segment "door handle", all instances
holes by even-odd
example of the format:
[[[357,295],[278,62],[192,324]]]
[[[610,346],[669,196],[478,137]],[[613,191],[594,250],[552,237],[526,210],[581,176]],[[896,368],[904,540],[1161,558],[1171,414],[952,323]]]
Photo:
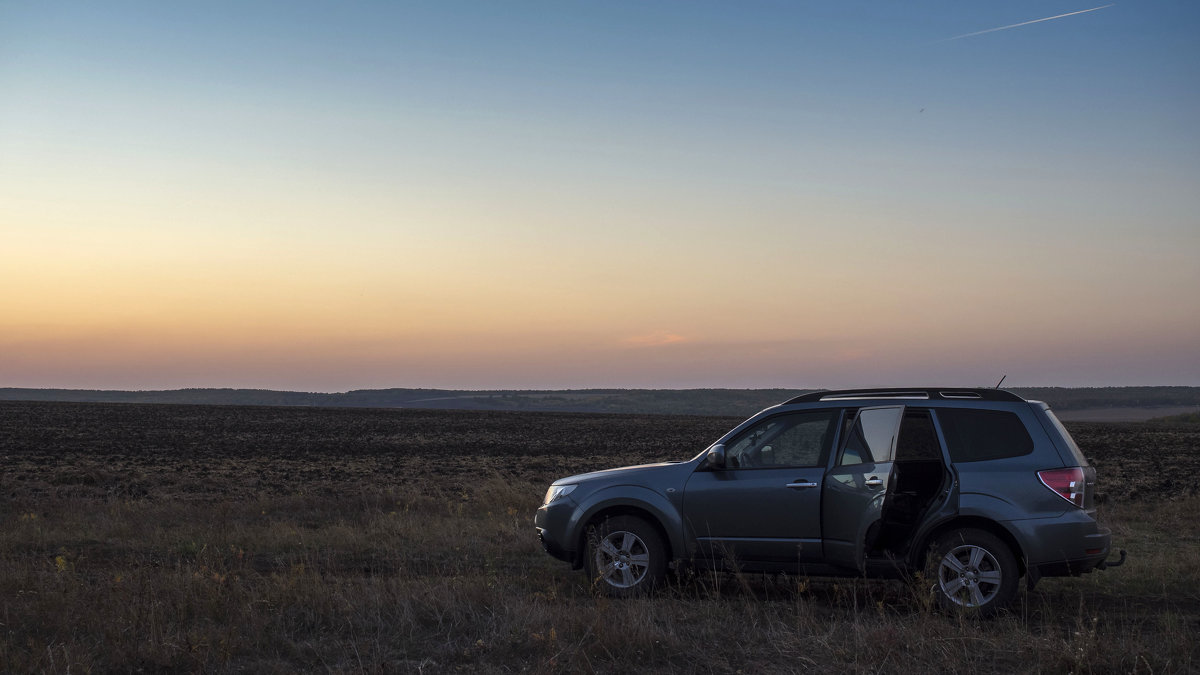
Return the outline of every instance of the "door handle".
[[[883,485],[883,481],[876,477],[872,476],[865,481],[864,485],[867,487],[878,487]]]
[[[811,488],[818,487],[818,483],[812,482],[797,481],[786,484],[785,487],[790,488],[796,489],[803,488]]]

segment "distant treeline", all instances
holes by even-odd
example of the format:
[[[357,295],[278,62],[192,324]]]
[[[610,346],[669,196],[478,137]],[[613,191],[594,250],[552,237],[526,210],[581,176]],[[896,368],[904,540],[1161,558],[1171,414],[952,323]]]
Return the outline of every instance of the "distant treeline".
[[[1200,412],[1195,412],[1176,415],[1165,416],[1152,419],[1151,422],[1164,425],[1183,424],[1187,424],[1191,425],[1200,424]]]
[[[377,408],[395,407],[437,409],[508,410],[745,416],[811,390],[787,389],[619,389],[466,391],[431,389],[396,389],[358,390],[341,393],[314,393],[248,389],[188,389],[153,391],[133,391],[0,388],[0,400],[241,405],[370,407]],[[1125,407],[1147,408],[1181,406],[1200,406],[1200,387],[1164,386],[1137,387],[1063,388],[1059,387],[1015,388],[1010,390],[1025,398],[1045,401],[1058,410]]]

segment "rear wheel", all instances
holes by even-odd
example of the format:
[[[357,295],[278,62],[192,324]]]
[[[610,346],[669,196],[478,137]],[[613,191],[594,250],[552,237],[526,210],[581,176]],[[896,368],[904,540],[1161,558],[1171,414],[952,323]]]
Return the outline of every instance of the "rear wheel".
[[[950,532],[938,539],[928,560],[927,575],[934,580],[933,592],[942,608],[964,610],[984,616],[991,616],[1010,605],[1018,589],[1019,570],[1013,553],[1007,544],[991,533],[976,529],[962,529]]]
[[[589,530],[586,564],[588,573],[596,587],[603,594],[618,597],[627,597],[643,595],[662,583],[666,576],[666,548],[657,530],[643,519],[633,516],[615,516],[604,520]]]

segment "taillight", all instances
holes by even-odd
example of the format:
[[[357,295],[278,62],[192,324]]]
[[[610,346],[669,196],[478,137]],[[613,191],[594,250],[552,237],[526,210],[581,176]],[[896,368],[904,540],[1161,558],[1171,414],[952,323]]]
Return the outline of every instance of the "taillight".
[[[1085,476],[1082,467],[1068,468],[1038,471],[1038,476],[1043,484],[1067,501],[1080,508],[1084,508],[1085,488]]]

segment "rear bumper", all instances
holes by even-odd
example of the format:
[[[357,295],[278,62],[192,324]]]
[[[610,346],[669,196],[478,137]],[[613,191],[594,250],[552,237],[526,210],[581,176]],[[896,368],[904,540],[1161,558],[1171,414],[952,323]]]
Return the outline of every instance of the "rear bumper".
[[[1087,511],[1073,510],[1055,518],[1012,521],[1007,523],[1022,545],[1028,569],[1039,577],[1064,576],[1075,576],[1096,570],[1109,557],[1111,550],[1111,530],[1099,524]]]
[[[1108,554],[1100,556],[1091,556],[1086,558],[1040,564],[1036,566],[1036,574],[1040,577],[1078,576],[1098,569]]]

